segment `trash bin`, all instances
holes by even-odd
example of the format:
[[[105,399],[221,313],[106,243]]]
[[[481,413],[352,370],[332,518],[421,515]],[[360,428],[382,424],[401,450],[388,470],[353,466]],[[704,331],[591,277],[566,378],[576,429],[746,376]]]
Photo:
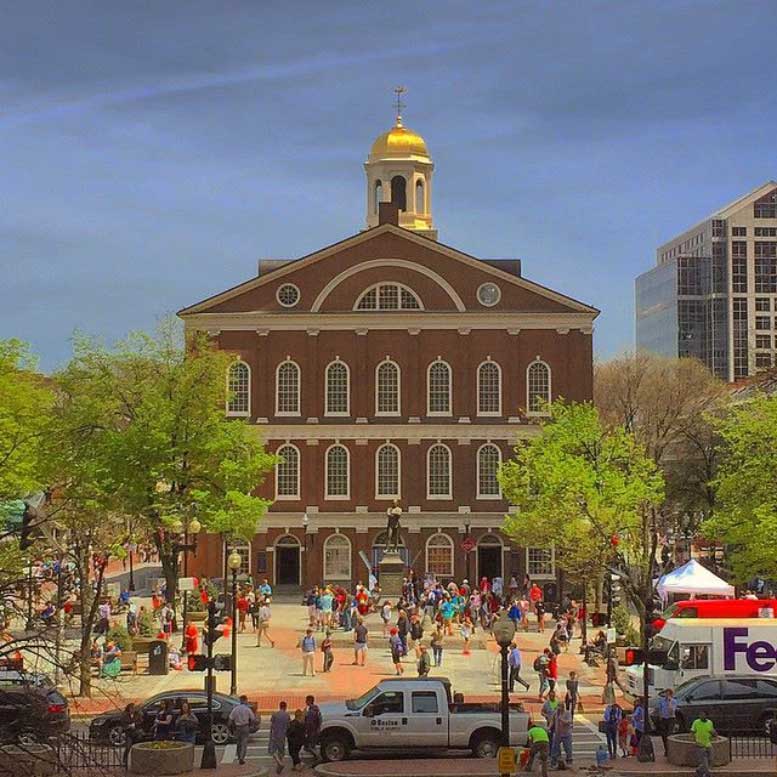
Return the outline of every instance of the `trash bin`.
[[[149,645],[149,675],[165,675],[169,673],[168,648],[167,642],[163,640],[154,640]]]

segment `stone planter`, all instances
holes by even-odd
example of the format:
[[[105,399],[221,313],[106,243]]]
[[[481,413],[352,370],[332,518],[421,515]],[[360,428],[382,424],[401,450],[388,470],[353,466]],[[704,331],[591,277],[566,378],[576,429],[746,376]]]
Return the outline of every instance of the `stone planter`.
[[[668,749],[667,760],[672,764],[678,766],[689,766],[694,767],[698,766],[698,753],[693,734],[676,734],[668,736]],[[712,740],[711,767],[722,766],[730,763],[730,751],[729,740],[724,737],[717,736]]]
[[[148,654],[150,643],[156,641],[156,637],[149,637],[137,636],[133,638],[133,650],[138,654]]]
[[[32,744],[21,747],[14,745],[7,745],[0,748],[0,774],[10,777],[49,777],[58,773],[57,754],[49,745]]]
[[[187,616],[190,620],[194,622],[203,623],[207,618],[207,611],[196,611],[192,612],[188,612]]]
[[[151,775],[174,775],[192,771],[194,766],[194,745],[190,743],[174,741],[166,741],[162,742],[143,742],[134,745],[131,750],[129,762],[129,771],[134,774]]]

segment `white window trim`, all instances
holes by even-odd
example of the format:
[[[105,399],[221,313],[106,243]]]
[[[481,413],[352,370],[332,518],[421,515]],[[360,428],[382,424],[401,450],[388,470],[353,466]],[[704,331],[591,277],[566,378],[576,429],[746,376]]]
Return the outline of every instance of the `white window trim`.
[[[402,484],[402,458],[400,449],[394,443],[386,442],[378,446],[375,453],[375,500],[392,500],[401,498]],[[394,494],[379,494],[379,455],[381,450],[387,447],[393,448],[397,454],[397,476],[398,492]]]
[[[449,501],[453,498],[453,477],[454,465],[452,452],[449,446],[444,443],[434,443],[427,448],[426,465],[426,495],[428,500]],[[444,495],[430,494],[431,472],[430,462],[432,449],[439,446],[445,448],[448,453],[449,472],[448,474],[449,492]]]
[[[275,381],[275,415],[278,417],[301,417],[301,395],[302,373],[298,363],[291,359],[285,359],[278,364],[276,368]],[[279,387],[279,373],[282,366],[289,363],[295,366],[297,370],[297,395],[296,402],[298,409],[296,412],[292,411],[279,411]]]
[[[530,403],[530,394],[529,373],[532,366],[538,364],[542,364],[548,369],[548,402],[552,402],[552,371],[549,364],[543,360],[536,358],[527,366],[526,373],[526,415],[534,417],[546,417],[550,414],[546,411],[532,411],[529,409]]]
[[[227,387],[226,416],[231,417],[250,417],[252,404],[252,371],[250,365],[242,359],[237,359],[228,366],[226,378]],[[229,410],[230,375],[232,368],[237,364],[245,365],[248,370],[248,411],[233,411]]]
[[[342,443],[336,442],[329,446],[326,450],[324,456],[324,499],[328,501],[349,501],[351,497],[351,470],[350,466],[351,462],[350,455],[350,451],[348,447]],[[347,493],[344,495],[333,495],[331,497],[328,493],[329,475],[329,452],[336,447],[340,447],[346,450],[346,463]]]
[[[446,361],[438,358],[431,362],[427,368],[426,385],[427,407],[427,416],[432,417],[451,417],[453,413],[454,396],[453,395],[453,371],[450,364]],[[434,365],[440,363],[447,365],[449,378],[448,391],[448,399],[449,411],[431,411],[431,370]]]
[[[532,546],[532,548],[527,547],[525,550],[526,558],[526,573],[532,581],[539,580],[556,580],[555,546],[553,546],[549,549],[551,553],[552,574],[532,575],[529,569],[529,553],[530,549],[535,549],[548,550],[548,548],[540,548],[536,546]]]
[[[294,307],[301,301],[301,293],[299,288],[296,284],[288,282],[283,282],[276,288],[276,299],[278,304],[287,309]],[[280,298],[280,292],[282,288],[288,286],[293,287],[297,293],[297,298],[295,302],[291,304],[287,304],[282,302]]]
[[[324,542],[322,557],[322,565],[324,581],[337,581],[350,580],[353,575],[353,546],[351,540],[345,535],[338,532],[329,535]],[[344,539],[347,543],[349,551],[348,558],[348,574],[344,577],[336,577],[328,573],[326,567],[326,557],[327,545],[331,542],[333,538],[339,538]]]
[[[324,373],[324,402],[325,410],[324,415],[327,417],[350,417],[351,374],[349,364],[338,358],[329,363],[326,367]],[[339,364],[344,366],[346,370],[346,411],[330,411],[328,406],[329,400],[329,393],[328,389],[329,373],[330,368],[335,364]]]
[[[275,469],[275,501],[294,501],[300,499],[301,466],[302,460],[300,451],[298,447],[291,443],[283,443],[276,451],[276,455],[280,455],[280,452],[285,448],[291,448],[295,450],[297,455],[297,465],[295,495],[283,495],[279,494],[278,483],[278,468],[280,463],[276,464]]]
[[[401,389],[402,383],[402,373],[400,365],[390,358],[387,358],[377,364],[375,371],[375,415],[379,417],[401,417],[402,395]],[[394,412],[379,411],[379,369],[386,364],[393,364],[397,371],[397,400],[398,410]]]
[[[448,546],[451,550],[450,557],[450,566],[448,572],[444,573],[440,572],[436,573],[444,577],[451,577],[454,575],[455,565],[455,544],[449,535],[448,535],[443,532],[437,532],[429,537],[425,544],[425,571],[429,572],[429,548],[432,541],[433,540],[439,537],[443,537],[449,542]]]
[[[424,304],[420,296],[410,287],[402,283],[394,281],[380,281],[366,288],[358,297],[353,307],[354,311],[362,313],[379,312],[416,312],[425,310]],[[379,286],[386,286],[387,285],[398,286],[400,297],[400,307],[395,309],[379,308]],[[403,289],[411,294],[419,304],[419,308],[401,308],[401,291]],[[369,309],[359,309],[359,305],[362,299],[373,289],[376,293],[376,303],[378,307]]]
[[[476,390],[477,412],[477,416],[484,417],[498,417],[502,415],[502,382],[503,374],[501,366],[498,362],[488,359],[480,363],[477,369]],[[487,364],[491,364],[497,367],[498,381],[498,407],[497,411],[481,411],[480,406],[481,372],[481,368]]]
[[[476,455],[477,500],[499,500],[503,498],[500,485],[498,495],[488,494],[483,494],[481,486],[481,477],[480,454],[483,448],[490,447],[496,448],[498,455],[498,468],[502,463],[502,451],[500,447],[494,443],[487,442],[481,445],[478,449]]]

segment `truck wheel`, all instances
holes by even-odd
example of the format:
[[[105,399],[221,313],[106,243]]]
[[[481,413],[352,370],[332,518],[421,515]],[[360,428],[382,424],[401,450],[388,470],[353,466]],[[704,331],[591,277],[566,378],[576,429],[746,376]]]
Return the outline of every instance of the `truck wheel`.
[[[499,747],[499,741],[496,734],[487,732],[476,735],[472,748],[473,755],[478,758],[495,758]]]
[[[348,757],[350,750],[350,743],[344,735],[333,733],[325,737],[321,744],[321,754],[323,759],[328,762],[339,762],[344,760]]]

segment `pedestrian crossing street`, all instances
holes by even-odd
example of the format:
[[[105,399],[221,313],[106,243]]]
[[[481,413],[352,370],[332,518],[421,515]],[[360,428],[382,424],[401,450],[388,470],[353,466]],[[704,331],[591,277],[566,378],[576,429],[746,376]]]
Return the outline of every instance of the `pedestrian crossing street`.
[[[599,733],[596,723],[591,721],[584,714],[577,714],[575,718],[575,723],[573,731],[573,754],[575,761],[584,762],[594,761],[596,751],[599,745],[606,742],[604,735]],[[266,767],[273,762],[267,751],[269,740],[269,731],[261,730],[252,736],[249,742],[247,753],[247,761]],[[217,758],[219,763],[226,765],[237,761],[236,744],[229,744],[222,747],[217,748]],[[198,764],[201,757],[201,748],[197,747],[195,758]],[[303,760],[309,761],[311,756],[305,755],[303,750]],[[291,763],[287,752],[286,758],[287,764]]]

